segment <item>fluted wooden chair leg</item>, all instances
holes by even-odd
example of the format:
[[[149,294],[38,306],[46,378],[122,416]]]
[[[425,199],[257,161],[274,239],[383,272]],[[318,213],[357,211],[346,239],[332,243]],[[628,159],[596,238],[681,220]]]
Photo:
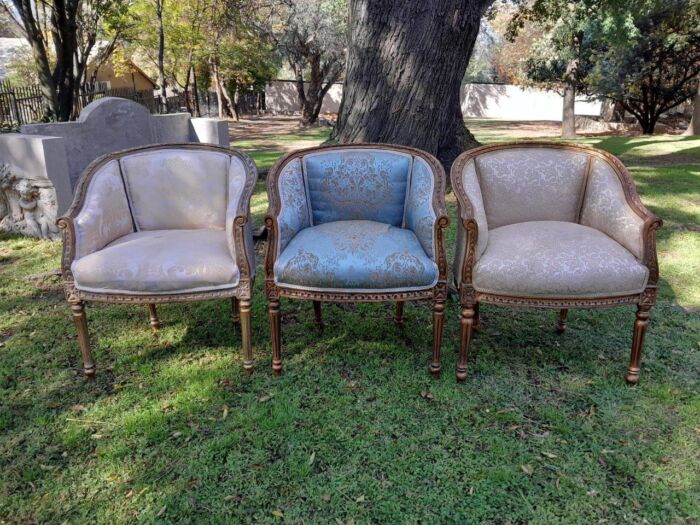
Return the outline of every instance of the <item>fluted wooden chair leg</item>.
[[[157,314],[156,305],[152,303],[149,303],[148,306],[149,311],[150,325],[154,333],[158,332],[161,326],[159,319]]]
[[[314,320],[315,324],[318,328],[322,328],[323,326],[322,314],[321,303],[320,301],[312,301],[313,305],[314,313]]]
[[[440,375],[441,367],[441,349],[443,333],[444,319],[445,302],[441,300],[434,303],[433,322],[433,347],[432,360],[430,368],[430,372],[434,377],[438,377]]]
[[[474,323],[474,318],[475,312],[474,305],[466,305],[462,307],[460,325],[460,348],[458,362],[456,370],[456,376],[458,381],[462,382],[466,380],[468,367],[468,358]]]
[[[90,345],[88,329],[84,303],[81,301],[79,302],[71,303],[72,316],[76,327],[78,339],[83,361],[83,366],[84,374],[89,378],[94,378],[96,369],[93,359]]]
[[[251,331],[251,301],[248,299],[241,299],[238,303],[238,310],[240,313],[240,323],[242,343],[243,363],[244,370],[249,374],[253,372],[252,336]]]
[[[232,297],[231,300],[231,313],[232,321],[237,324],[240,320],[240,308],[239,299],[236,297]]]
[[[404,327],[404,301],[397,301],[396,304],[395,316],[394,320],[396,325],[400,327]]]
[[[638,305],[634,326],[632,346],[629,365],[626,377],[627,383],[631,385],[637,384],[639,380],[640,370],[641,352],[648,323],[650,306],[646,305]]]
[[[282,372],[281,349],[280,318],[280,304],[279,299],[274,299],[269,301],[268,311],[269,315],[271,332],[272,352],[272,369],[274,374],[279,376]]]
[[[556,326],[555,328],[557,333],[560,334],[564,333],[566,329],[566,322],[568,313],[568,309],[561,309],[558,318],[556,322]]]

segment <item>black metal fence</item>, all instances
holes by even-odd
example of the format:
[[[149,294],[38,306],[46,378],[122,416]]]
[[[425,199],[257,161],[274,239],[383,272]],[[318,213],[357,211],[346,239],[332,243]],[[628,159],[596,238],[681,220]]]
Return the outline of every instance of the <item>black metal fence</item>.
[[[39,86],[26,86],[16,87],[5,81],[0,81],[0,131],[16,131],[24,124],[40,122],[45,122],[49,113],[49,108]],[[184,94],[177,94],[166,98],[166,107],[162,109],[160,97],[156,96],[153,90],[138,91],[128,88],[119,88],[109,89],[101,86],[93,91],[80,94],[75,101],[75,114],[79,114],[85,106],[94,101],[104,97],[117,97],[133,100],[143,105],[152,113],[171,113],[188,111],[187,102]]]
[[[154,90],[137,91],[129,88],[107,88],[103,85],[98,85],[96,89],[87,93],[81,93],[75,101],[74,113],[78,116],[81,110],[90,103],[104,97],[118,97],[132,100],[144,106],[153,114],[164,113],[187,112],[194,114],[196,105],[201,116],[218,116],[217,93],[206,91],[199,93],[199,104],[195,105],[193,92],[184,92],[167,97],[165,108],[161,107],[161,100]],[[16,87],[5,81],[0,81],[0,132],[16,131],[24,124],[46,122],[49,109],[39,86],[26,86]],[[237,109],[239,114],[252,114],[259,113],[265,109],[264,92],[247,91],[240,94],[237,99]]]

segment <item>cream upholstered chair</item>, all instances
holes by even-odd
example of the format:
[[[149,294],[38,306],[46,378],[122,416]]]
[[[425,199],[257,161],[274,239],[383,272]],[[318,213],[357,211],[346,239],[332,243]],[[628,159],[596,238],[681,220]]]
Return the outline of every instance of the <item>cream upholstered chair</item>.
[[[240,321],[245,370],[252,370],[250,314],[251,290],[255,272],[254,251],[249,215],[250,198],[257,178],[257,170],[252,160],[241,152],[223,147],[197,144],[175,144],[140,147],[103,156],[88,166],[78,185],[72,206],[58,222],[63,234],[64,246],[62,273],[67,300],[71,306],[87,376],[94,376],[95,366],[91,352],[84,305],[86,301],[148,304],[151,325],[155,331],[160,325],[156,311],[156,303],[232,298],[233,318]]]
[[[576,145],[535,143],[513,143],[481,147],[464,153],[455,162],[451,171],[452,184],[458,200],[460,216],[454,274],[461,301],[461,343],[457,374],[459,380],[465,380],[472,331],[479,326],[479,303],[560,309],[557,331],[564,332],[568,308],[588,308],[637,304],[630,363],[626,378],[630,384],[638,383],[641,349],[651,307],[655,304],[658,270],[655,233],[662,222],[642,205],[629,173],[617,158],[601,150]]]
[[[427,153],[411,148],[378,144],[355,144],[308,149],[295,152],[281,159],[268,174],[269,211],[266,220],[268,235],[265,266],[273,351],[272,368],[275,373],[281,373],[280,297],[313,300],[317,324],[321,324],[321,302],[351,302],[396,301],[396,322],[402,324],[403,301],[430,299],[434,305],[432,374],[440,374],[440,351],[446,294],[447,263],[444,248],[444,230],[448,223],[444,208],[444,170],[438,161]]]

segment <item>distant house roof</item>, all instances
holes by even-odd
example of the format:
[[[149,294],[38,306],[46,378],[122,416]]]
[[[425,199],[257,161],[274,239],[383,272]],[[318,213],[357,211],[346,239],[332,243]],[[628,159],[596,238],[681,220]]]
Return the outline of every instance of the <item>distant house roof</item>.
[[[8,76],[8,68],[13,59],[17,58],[18,52],[31,49],[27,41],[23,38],[12,38],[4,37],[0,39],[0,81]]]
[[[9,66],[14,59],[16,59],[18,54],[23,51],[29,52],[31,49],[29,44],[25,38],[0,37],[0,80],[5,79],[9,73]],[[128,59],[129,66],[137,73],[141,75],[155,87],[157,83],[147,75],[144,71]],[[106,42],[98,42],[90,56],[92,60],[97,51],[102,45],[106,45]]]

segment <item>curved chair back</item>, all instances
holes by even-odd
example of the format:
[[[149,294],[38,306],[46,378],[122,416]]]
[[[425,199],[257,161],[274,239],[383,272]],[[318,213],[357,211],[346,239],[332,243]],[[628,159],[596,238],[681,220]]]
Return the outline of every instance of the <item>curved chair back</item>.
[[[342,220],[371,220],[401,227],[405,224],[406,203],[410,196],[413,173],[424,168],[430,169],[435,160],[412,148],[380,144],[354,144],[322,147],[299,151],[285,158],[271,170],[271,176],[275,177],[291,172],[299,174],[303,185],[298,189],[304,195],[310,215],[306,220],[310,226]]]

